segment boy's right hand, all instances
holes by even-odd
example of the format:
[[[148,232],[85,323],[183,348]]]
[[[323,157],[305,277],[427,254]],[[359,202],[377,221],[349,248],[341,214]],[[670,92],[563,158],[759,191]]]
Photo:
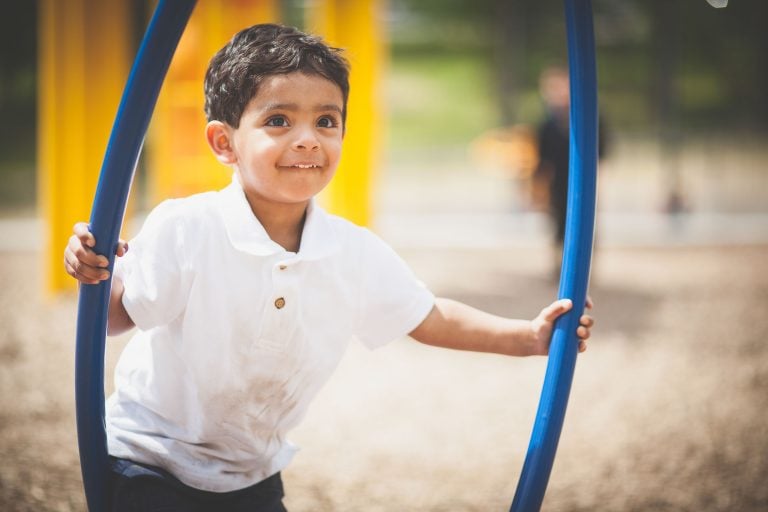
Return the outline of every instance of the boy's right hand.
[[[74,234],[70,238],[64,253],[64,265],[67,273],[82,283],[87,284],[96,284],[109,278],[108,265],[108,259],[104,256],[96,254],[92,249],[96,242],[86,223],[81,222],[75,224],[73,230]],[[123,256],[128,250],[128,244],[123,240],[119,240],[116,252],[117,257]]]

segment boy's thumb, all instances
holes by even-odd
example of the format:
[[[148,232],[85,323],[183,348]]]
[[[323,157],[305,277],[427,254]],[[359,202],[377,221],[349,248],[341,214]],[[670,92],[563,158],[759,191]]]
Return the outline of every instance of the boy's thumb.
[[[545,319],[550,322],[554,320],[561,315],[571,309],[572,305],[572,300],[565,298],[567,299],[560,299],[554,302],[543,311]]]

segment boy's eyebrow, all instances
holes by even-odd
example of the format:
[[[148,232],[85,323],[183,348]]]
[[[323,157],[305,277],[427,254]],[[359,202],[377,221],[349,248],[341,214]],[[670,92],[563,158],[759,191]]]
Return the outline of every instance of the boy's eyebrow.
[[[295,103],[270,103],[265,106],[263,110],[265,112],[284,110],[282,111],[296,111],[300,109],[299,105]],[[342,113],[341,107],[335,104],[323,104],[315,107],[311,110],[318,112],[323,111],[334,111],[340,114]]]

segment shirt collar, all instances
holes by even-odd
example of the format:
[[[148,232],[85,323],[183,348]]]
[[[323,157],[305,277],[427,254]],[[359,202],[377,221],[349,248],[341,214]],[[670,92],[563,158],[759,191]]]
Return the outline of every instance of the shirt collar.
[[[235,249],[257,256],[266,256],[289,252],[272,240],[251,209],[237,175],[233,173],[232,183],[219,192],[219,207],[230,242]],[[340,245],[329,216],[316,202],[313,197],[308,206],[298,257],[305,260],[316,260],[332,254],[340,250]]]

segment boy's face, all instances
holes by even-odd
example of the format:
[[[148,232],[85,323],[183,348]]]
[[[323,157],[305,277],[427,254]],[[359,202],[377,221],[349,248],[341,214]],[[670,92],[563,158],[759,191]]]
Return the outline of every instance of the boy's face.
[[[295,72],[290,74],[269,76],[260,84],[258,92],[249,103],[243,112],[238,129],[215,121],[208,125],[208,139],[219,160],[234,167],[238,173],[247,197],[252,206],[256,203],[263,207],[280,204],[304,205],[330,182],[339,163],[343,136],[342,117],[343,98],[341,90],[336,84],[320,76]],[[221,131],[211,129],[217,122]],[[217,134],[225,136],[217,139]]]

